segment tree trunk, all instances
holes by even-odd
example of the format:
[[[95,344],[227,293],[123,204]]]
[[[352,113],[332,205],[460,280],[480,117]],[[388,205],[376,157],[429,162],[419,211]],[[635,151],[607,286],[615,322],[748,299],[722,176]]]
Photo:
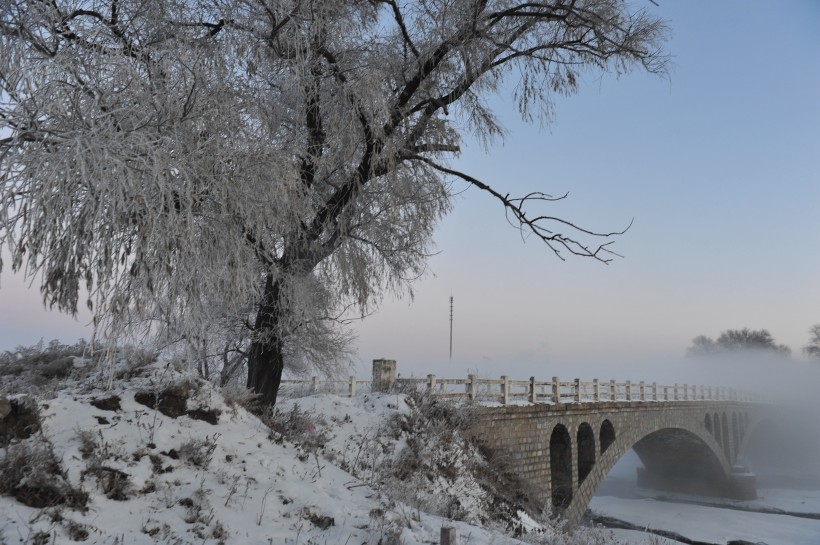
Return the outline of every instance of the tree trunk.
[[[275,405],[280,384],[284,365],[282,340],[278,327],[280,315],[280,288],[279,283],[274,281],[270,274],[266,279],[265,291],[257,313],[255,324],[255,337],[251,344],[248,359],[248,374],[247,387],[259,395],[259,404],[262,411],[271,408]]]

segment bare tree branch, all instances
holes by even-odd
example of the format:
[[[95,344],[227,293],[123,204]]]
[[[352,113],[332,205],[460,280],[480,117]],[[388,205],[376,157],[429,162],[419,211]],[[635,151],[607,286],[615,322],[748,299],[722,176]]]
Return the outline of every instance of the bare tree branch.
[[[524,206],[529,202],[553,202],[565,199],[568,194],[556,198],[540,192],[533,192],[521,197],[513,198],[506,194],[501,194],[489,185],[465,173],[440,165],[430,159],[416,155],[407,158],[413,160],[422,161],[440,172],[460,178],[475,187],[490,194],[503,205],[506,211],[516,222],[515,226],[523,233],[527,232],[535,236],[547,245],[561,260],[566,260],[561,254],[561,247],[578,256],[591,257],[604,263],[609,263],[612,258],[605,258],[600,254],[605,253],[618,256],[607,247],[615,241],[609,241],[592,248],[566,235],[552,231],[548,226],[550,222],[558,223],[581,233],[595,237],[609,238],[613,236],[624,234],[631,226],[632,222],[624,230],[606,233],[600,233],[585,229],[571,222],[556,217],[542,215],[530,218]]]

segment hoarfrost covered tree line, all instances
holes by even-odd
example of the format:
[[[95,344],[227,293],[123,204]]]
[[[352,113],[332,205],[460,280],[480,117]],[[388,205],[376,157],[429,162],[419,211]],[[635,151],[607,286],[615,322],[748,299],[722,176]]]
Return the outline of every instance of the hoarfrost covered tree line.
[[[808,343],[803,348],[804,353],[810,358],[820,360],[820,324],[816,324],[809,328],[809,332],[810,338]]]
[[[488,100],[507,87],[526,121],[548,120],[554,96],[574,92],[586,71],[664,73],[666,26],[661,20],[620,0],[521,2],[506,0],[92,0],[6,0],[0,6],[0,241],[10,252],[11,268],[42,279],[44,303],[74,313],[86,294],[98,334],[110,340],[136,331],[183,343],[205,359],[219,342],[225,372],[247,365],[247,384],[267,407],[274,404],[284,365],[330,365],[343,359],[350,340],[342,318],[368,313],[386,292],[405,293],[424,271],[435,223],[451,208],[455,180],[486,192],[526,234],[541,240],[560,257],[571,253],[607,262],[613,233],[595,233],[549,211],[556,198],[537,190],[517,197],[452,166],[466,137],[489,145],[504,132]]]
[[[792,351],[785,345],[778,345],[769,331],[765,329],[757,330],[752,330],[748,328],[743,328],[738,330],[726,330],[715,340],[703,335],[694,338],[691,345],[687,350],[687,356],[695,357],[725,355],[734,352],[759,352],[788,358]]]

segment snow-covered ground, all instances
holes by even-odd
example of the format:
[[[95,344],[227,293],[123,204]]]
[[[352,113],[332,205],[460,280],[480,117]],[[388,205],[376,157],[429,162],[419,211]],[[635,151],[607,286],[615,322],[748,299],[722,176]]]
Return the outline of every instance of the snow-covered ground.
[[[90,544],[198,544],[417,545],[437,543],[442,526],[455,527],[462,545],[513,545],[523,543],[498,521],[485,520],[488,512],[480,485],[460,473],[465,454],[456,443],[435,453],[443,474],[421,477],[435,493],[414,498],[367,478],[378,464],[397,460],[414,437],[398,433],[388,438],[378,436],[386,421],[398,415],[411,415],[412,409],[404,395],[367,395],[350,399],[328,394],[280,401],[281,420],[301,435],[302,443],[275,431],[207,383],[184,375],[163,364],[152,364],[130,377],[117,378],[111,389],[104,389],[105,379],[96,374],[62,380],[38,401],[43,432],[0,448],[0,470],[6,471],[0,499],[0,544],[27,543],[40,545],[80,541]],[[620,532],[625,539],[616,539],[610,531],[581,529],[569,537],[546,527],[542,533],[519,536],[527,542],[572,545],[612,543],[658,543],[633,532]],[[462,500],[458,521],[424,511],[437,498],[450,498],[455,488]],[[188,399],[165,413],[147,405],[174,390]],[[63,483],[60,494],[73,494],[74,508],[44,493],[43,480]],[[34,507],[21,503],[19,490],[29,490],[28,504],[46,499],[50,506]],[[532,529],[539,524],[519,512],[519,526]],[[307,448],[312,439],[321,440],[322,449]],[[418,477],[410,467],[407,482]]]
[[[0,471],[23,476],[15,486],[31,488],[41,500],[45,493],[36,486],[44,478],[59,481],[77,494],[76,508],[58,504],[35,508],[17,500],[7,478],[0,486],[0,545],[85,542],[99,545],[170,544],[430,545],[438,542],[442,526],[456,527],[460,545],[511,545],[535,543],[555,545],[628,544],[672,545],[673,541],[636,531],[581,528],[569,536],[542,525],[542,532],[519,533],[521,529],[535,530],[540,524],[519,510],[504,521],[493,517],[486,489],[464,467],[474,454],[466,443],[417,445],[418,410],[408,396],[391,394],[347,398],[328,394],[280,400],[279,428],[274,430],[204,381],[194,379],[157,362],[117,379],[108,390],[101,374],[83,370],[42,389],[49,394],[37,399],[43,432],[0,448]],[[615,469],[592,503],[592,510],[646,527],[667,529],[704,542],[724,544],[728,538],[797,545],[820,544],[820,521],[663,502],[642,498],[634,488],[634,468]],[[757,504],[794,511],[820,512],[820,493],[767,490]],[[152,408],[161,393],[174,391],[188,398],[179,406],[165,411]],[[431,460],[405,458],[411,446]],[[399,478],[379,473],[379,467],[399,468]],[[520,528],[516,539],[510,518]],[[455,515],[440,517],[445,508]]]

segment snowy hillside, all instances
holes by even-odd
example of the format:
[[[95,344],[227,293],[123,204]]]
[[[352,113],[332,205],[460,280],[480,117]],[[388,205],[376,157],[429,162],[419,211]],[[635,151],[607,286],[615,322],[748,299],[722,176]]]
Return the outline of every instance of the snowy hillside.
[[[529,543],[616,543],[610,532],[582,529],[569,536],[542,527],[523,511],[527,503],[498,461],[489,460],[459,433],[459,419],[468,418],[469,409],[437,405],[409,395],[385,394],[348,398],[326,395],[281,400],[275,417],[264,423],[236,402],[246,395],[236,392],[221,393],[210,384],[173,369],[172,365],[131,358],[132,362],[108,374],[77,358],[3,371],[4,388],[11,412],[0,421],[0,543],[190,544],[425,544],[438,543],[442,526],[455,526],[462,544],[521,544],[514,534]],[[20,394],[24,389],[36,392],[36,399]],[[633,534],[621,533],[631,542],[638,542]]]

